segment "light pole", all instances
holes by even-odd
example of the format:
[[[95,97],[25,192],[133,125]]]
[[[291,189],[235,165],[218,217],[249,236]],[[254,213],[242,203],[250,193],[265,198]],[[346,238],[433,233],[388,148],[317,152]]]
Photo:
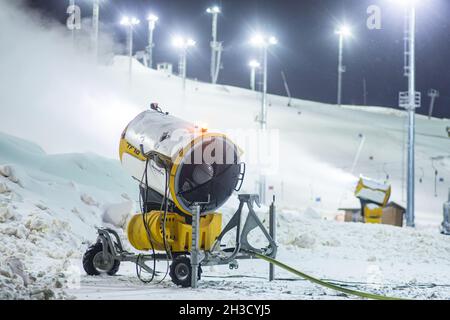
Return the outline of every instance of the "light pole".
[[[216,84],[218,79],[220,69],[221,61],[221,55],[223,48],[222,43],[217,41],[217,34],[218,16],[221,12],[221,8],[217,6],[214,6],[207,9],[206,12],[212,15],[212,31],[211,54],[211,66],[210,70],[211,76],[211,80],[213,84]]]
[[[268,37],[263,35],[255,35],[251,40],[251,44],[256,47],[262,49],[262,59],[263,83],[261,103],[261,110],[259,118],[260,127],[262,135],[263,136],[267,127],[267,92],[268,70],[268,53],[269,47],[277,44],[278,40],[273,36]],[[260,174],[259,189],[259,193],[261,202],[264,203],[266,202],[266,178],[263,172]]]
[[[153,51],[154,45],[153,36],[156,25],[156,23],[159,19],[156,15],[152,14],[151,14],[147,17],[148,25],[148,43],[147,50],[148,66],[150,69],[153,68]]]
[[[133,17],[129,17],[125,16],[126,17],[123,17],[120,23],[122,25],[126,27],[127,29],[127,42],[128,46],[129,64],[129,80],[131,83],[132,73],[132,69],[133,49],[133,35],[134,27],[140,23],[140,22],[137,18]]]
[[[256,89],[256,70],[260,68],[261,66],[261,64],[256,60],[252,60],[249,62],[250,72],[251,70],[250,77],[250,87],[252,91],[255,91]]]
[[[409,97],[408,120],[409,125],[408,130],[408,163],[407,186],[407,209],[406,218],[407,226],[411,227],[415,227],[415,110],[417,106],[416,99],[415,76],[415,39],[416,21],[415,0],[411,0],[407,2],[408,36],[409,59],[408,64],[408,99]]]
[[[403,0],[401,4],[404,4],[406,9],[405,30],[405,46],[404,55],[405,59],[404,74],[408,79],[408,92],[400,92],[399,99],[399,105],[407,110],[408,118],[408,132],[407,155],[407,197],[406,220],[407,226],[411,227],[415,227],[415,126],[416,122],[415,117],[415,111],[421,104],[421,92],[416,92],[415,75],[415,50],[416,16],[416,0]]]
[[[98,59],[98,48],[99,28],[99,18],[100,4],[100,0],[93,0],[93,4],[92,31],[92,38],[93,54],[96,60]]]
[[[182,79],[183,86],[183,90],[185,90],[186,86],[186,82],[187,60],[187,54],[190,47],[195,47],[196,43],[193,39],[189,38],[176,37],[173,39],[173,43],[174,47],[180,50],[179,66],[178,67],[179,75]]]
[[[343,74],[346,70],[344,65],[343,64],[343,55],[344,41],[345,37],[351,36],[351,32],[348,26],[342,26],[337,30],[335,32],[339,37],[339,43],[338,64],[338,79],[337,98],[337,102],[338,106],[341,106],[342,102],[342,76]]]

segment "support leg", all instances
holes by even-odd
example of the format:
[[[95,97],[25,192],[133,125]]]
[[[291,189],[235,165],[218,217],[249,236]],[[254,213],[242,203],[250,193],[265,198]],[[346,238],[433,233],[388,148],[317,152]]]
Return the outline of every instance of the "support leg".
[[[193,215],[192,220],[192,234],[191,257],[191,266],[192,270],[191,277],[191,288],[198,288],[198,280],[199,258],[199,239],[200,217],[200,205],[194,205],[192,212]]]
[[[273,201],[270,207],[269,218],[269,234],[274,242],[276,242],[276,212],[275,201],[275,197],[274,195],[273,200]],[[271,263],[270,262],[269,269],[269,281],[271,281],[275,280],[275,266]]]

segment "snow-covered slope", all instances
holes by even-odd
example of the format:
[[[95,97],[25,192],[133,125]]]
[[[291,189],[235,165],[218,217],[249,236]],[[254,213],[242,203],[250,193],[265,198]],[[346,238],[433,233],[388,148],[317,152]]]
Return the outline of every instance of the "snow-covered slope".
[[[405,113],[398,110],[376,107],[342,107],[294,99],[291,107],[287,107],[287,98],[271,95],[268,115],[268,128],[275,140],[276,149],[271,155],[275,168],[267,178],[280,202],[287,207],[304,209],[310,205],[325,214],[335,215],[339,207],[359,207],[353,193],[357,177],[361,174],[375,179],[386,180],[393,184],[393,200],[405,206],[404,165],[406,159]],[[254,121],[260,110],[260,94],[245,89],[227,86],[217,86],[188,80],[187,89],[183,92],[180,78],[146,69],[135,60],[131,95],[136,103],[144,107],[151,102],[159,102],[163,109],[175,115],[199,124],[207,124],[210,130],[223,130],[238,140],[245,152],[252,153],[254,147],[247,141],[238,138],[258,128],[258,124]],[[442,220],[442,204],[447,198],[450,179],[450,141],[445,128],[450,125],[450,120],[429,119],[422,116],[417,116],[417,187],[416,214],[418,222],[436,225]],[[244,185],[245,191],[254,192],[259,167],[250,163],[248,176]],[[128,69],[127,57],[116,57],[114,69],[124,79]],[[438,171],[436,196],[434,191],[435,177],[435,167]],[[432,161],[431,157],[440,157],[439,161]]]

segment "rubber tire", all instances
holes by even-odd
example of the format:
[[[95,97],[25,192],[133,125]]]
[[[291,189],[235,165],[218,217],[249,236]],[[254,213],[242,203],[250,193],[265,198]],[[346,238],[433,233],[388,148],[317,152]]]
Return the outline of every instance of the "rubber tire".
[[[170,272],[169,274],[173,283],[184,288],[191,287],[191,283],[192,271],[190,259],[188,256],[181,255],[183,256],[179,256],[175,257],[170,267]],[[188,266],[189,273],[186,279],[180,279],[176,276],[175,272],[175,268],[180,264],[184,264]],[[198,280],[202,279],[201,278],[202,269],[200,265],[198,271]]]
[[[95,267],[93,262],[95,255],[103,250],[103,247],[101,242],[97,242],[96,244],[90,246],[87,250],[83,256],[82,263],[83,261],[83,267],[86,273],[91,276],[97,276],[101,274]],[[120,261],[118,260],[114,260],[114,263],[112,269],[105,273],[110,276],[111,276],[115,275],[118,271],[120,266]]]

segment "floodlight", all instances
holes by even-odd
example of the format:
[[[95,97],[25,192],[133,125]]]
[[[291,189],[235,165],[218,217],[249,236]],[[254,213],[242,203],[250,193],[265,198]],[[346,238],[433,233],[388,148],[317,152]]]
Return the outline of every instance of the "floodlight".
[[[132,26],[136,25],[140,23],[140,20],[134,17],[131,17],[125,16],[121,19],[120,23],[121,25],[128,26]]]
[[[151,22],[157,22],[159,19],[159,17],[153,14],[149,14],[147,18],[148,21]]]
[[[205,11],[208,13],[213,14],[217,14],[221,13],[221,8],[217,6],[214,6],[209,8]]]
[[[273,36],[267,37],[261,34],[256,34],[251,38],[250,42],[253,46],[260,47],[267,47],[271,45],[275,45],[279,43],[278,42],[277,38]]]
[[[249,63],[249,67],[254,68],[255,68],[255,69],[260,67],[261,66],[259,62],[260,61],[255,60],[251,60]]]
[[[345,37],[352,36],[352,33],[350,27],[346,25],[342,25],[337,31],[336,29],[336,34],[340,35]]]

